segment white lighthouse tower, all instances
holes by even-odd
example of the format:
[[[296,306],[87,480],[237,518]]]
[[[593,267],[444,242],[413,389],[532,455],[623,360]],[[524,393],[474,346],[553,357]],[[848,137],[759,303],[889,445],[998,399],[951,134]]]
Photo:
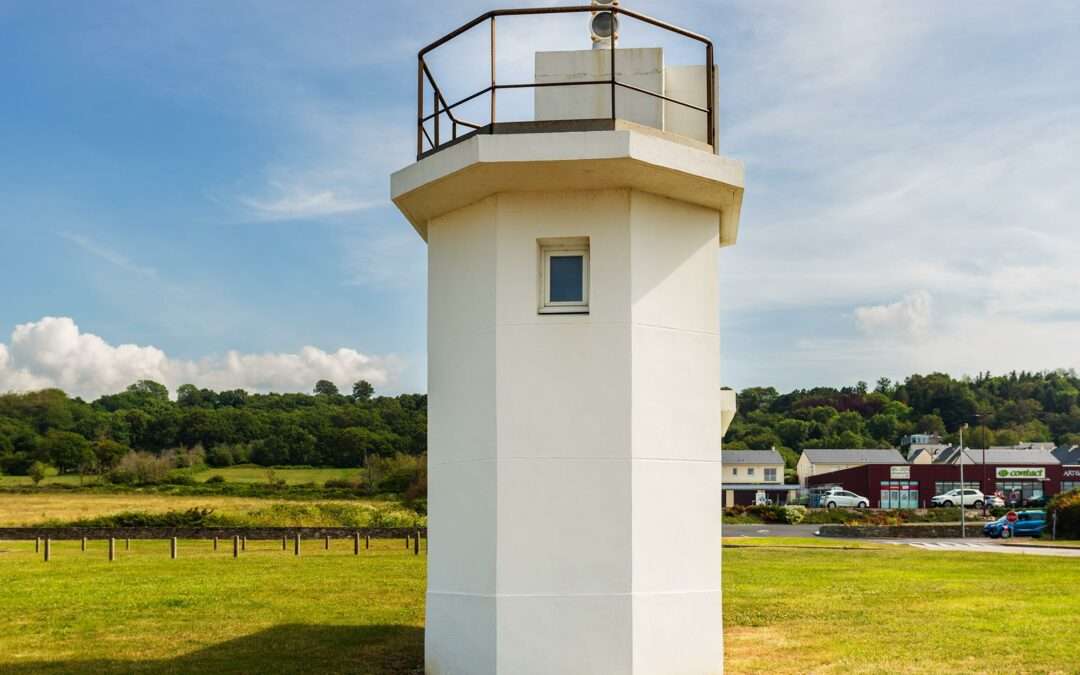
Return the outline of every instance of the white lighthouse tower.
[[[429,562],[426,604],[426,670],[437,675],[624,674],[719,674],[723,669],[721,583],[721,436],[735,404],[720,378],[718,248],[735,244],[743,187],[743,165],[718,154],[713,46],[703,37],[605,2],[601,6],[498,11],[484,15],[419,53],[418,162],[392,175],[392,199],[428,244]],[[497,115],[498,92],[521,85],[496,80],[496,21],[509,14],[523,22],[551,12],[579,13],[592,21],[595,49],[536,53],[533,120],[501,121]],[[432,75],[425,57],[460,34],[490,24],[492,51],[490,110],[486,123],[467,120]],[[659,49],[616,46],[619,22],[641,21],[701,45],[701,64],[670,66]]]

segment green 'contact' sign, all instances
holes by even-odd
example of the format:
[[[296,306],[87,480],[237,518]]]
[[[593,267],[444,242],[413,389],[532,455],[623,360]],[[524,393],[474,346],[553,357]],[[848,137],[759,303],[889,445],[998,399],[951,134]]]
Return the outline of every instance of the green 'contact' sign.
[[[1010,468],[1005,467],[998,468],[996,474],[998,478],[1021,479],[1030,479],[1045,480],[1045,468],[1039,467]]]

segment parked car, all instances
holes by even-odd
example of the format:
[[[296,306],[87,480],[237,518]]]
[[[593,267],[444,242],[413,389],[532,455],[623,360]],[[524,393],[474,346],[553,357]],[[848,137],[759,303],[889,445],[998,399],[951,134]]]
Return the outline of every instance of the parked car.
[[[1006,502],[1001,496],[997,495],[985,495],[986,503],[985,505],[990,508],[997,508],[1006,506]]]
[[[931,505],[937,507],[948,507],[959,506],[962,498],[963,505],[968,507],[981,508],[986,501],[986,497],[981,491],[973,489],[955,489],[943,494],[932,497],[931,501]],[[961,498],[961,491],[963,494]]]
[[[841,489],[836,489],[826,494],[823,498],[826,508],[833,509],[840,507],[869,508],[869,500],[852,492]]]
[[[983,534],[992,538],[1019,536],[1040,536],[1046,527],[1046,512],[1031,510],[1017,512],[1018,520],[1010,525],[1006,516],[986,524],[983,529]]]

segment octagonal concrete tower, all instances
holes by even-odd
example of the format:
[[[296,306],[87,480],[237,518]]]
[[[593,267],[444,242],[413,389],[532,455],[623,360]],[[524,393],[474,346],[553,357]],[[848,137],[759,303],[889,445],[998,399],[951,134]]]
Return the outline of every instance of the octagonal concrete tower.
[[[697,674],[722,672],[721,540],[721,438],[734,404],[720,377],[718,249],[735,243],[743,188],[743,167],[714,151],[715,91],[706,85],[709,65],[665,67],[660,49],[603,49],[535,54],[538,83],[615,81],[619,84],[548,86],[534,89],[534,121],[492,122],[474,130],[452,112],[421,110],[419,161],[392,175],[392,199],[428,245],[429,559],[426,613],[426,670],[433,674]],[[434,115],[441,116],[442,134],[432,134]],[[421,51],[421,82],[430,81]],[[669,98],[642,94],[623,83]],[[641,16],[621,10],[623,21]]]

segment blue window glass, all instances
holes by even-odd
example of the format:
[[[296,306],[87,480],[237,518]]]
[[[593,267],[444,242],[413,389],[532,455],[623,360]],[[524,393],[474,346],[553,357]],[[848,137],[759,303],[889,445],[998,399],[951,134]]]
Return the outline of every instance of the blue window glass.
[[[549,302],[583,302],[584,298],[583,279],[583,255],[551,255],[550,259],[549,280],[550,287],[549,294]]]

